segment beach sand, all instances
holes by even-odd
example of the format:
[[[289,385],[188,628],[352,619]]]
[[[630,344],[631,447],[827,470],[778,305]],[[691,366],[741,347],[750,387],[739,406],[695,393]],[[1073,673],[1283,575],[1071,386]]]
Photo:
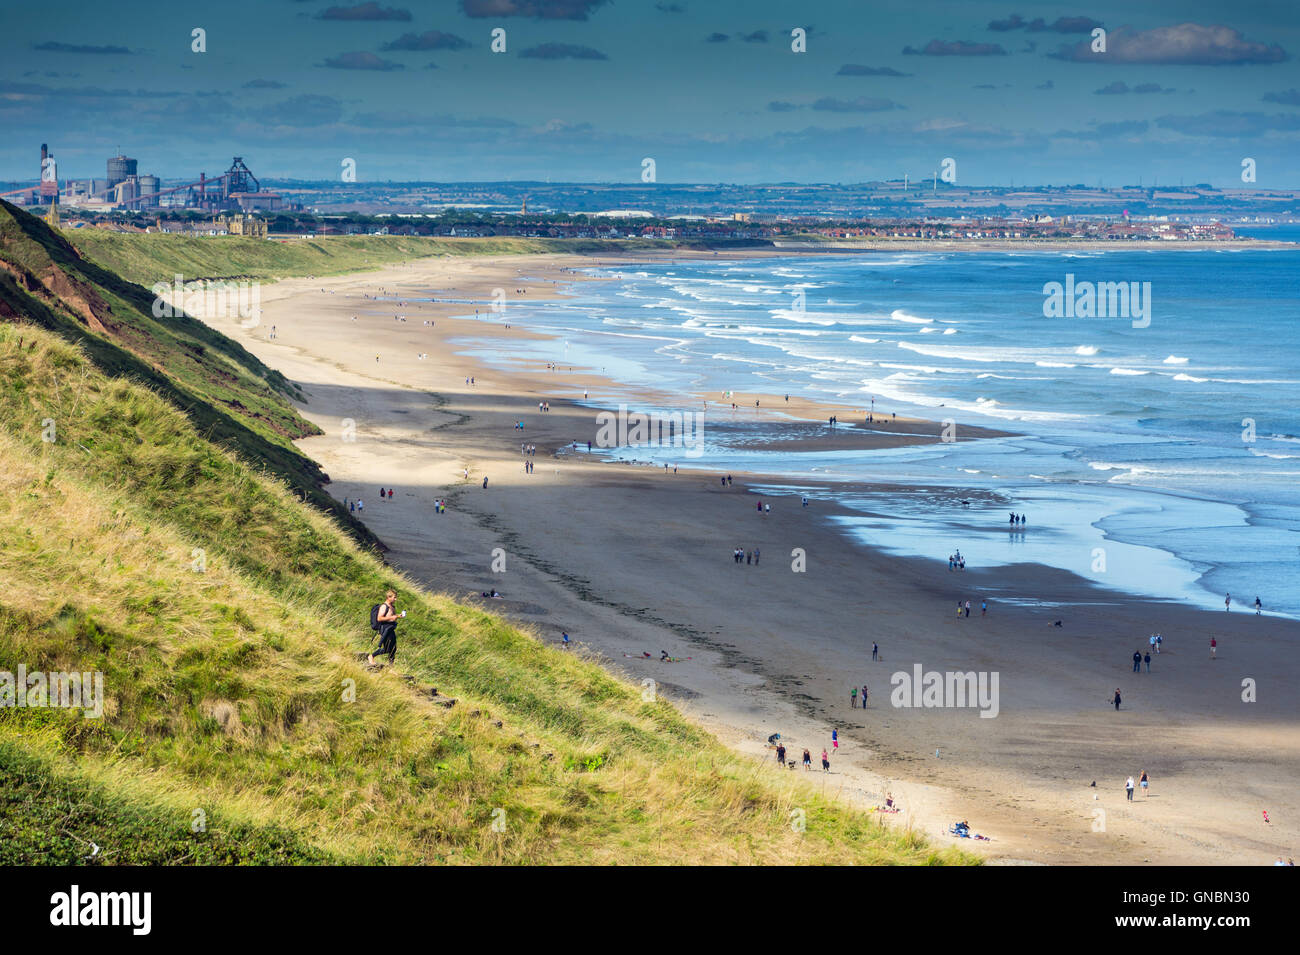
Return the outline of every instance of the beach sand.
[[[420,260],[364,275],[284,281],[263,289],[261,325],[209,320],[305,389],[304,414],[326,432],[300,444],[331,476],[335,497],[365,500],[364,520],[389,547],[389,562],[433,589],[488,606],[555,646],[567,630],[579,651],[665,695],[730,746],[776,765],[766,738],[779,731],[793,759],[808,748],[825,789],[869,810],[891,793],[902,811],[884,818],[944,844],[949,823],[963,819],[990,841],[960,840],[995,863],[1264,864],[1296,854],[1300,826],[1297,623],[1241,610],[1209,612],[1104,590],[1079,577],[1036,564],[949,572],[945,554],[928,561],[887,556],[853,542],[832,524],[838,508],[820,499],[805,509],[794,494],[767,498],[771,512],[758,512],[749,486],[767,479],[738,471],[724,488],[715,473],[606,462],[567,446],[596,439],[596,411],[628,400],[628,387],[593,374],[521,359],[505,372],[456,353],[456,338],[491,338],[500,345],[537,335],[480,305],[481,319],[452,319],[474,309],[463,304],[375,302],[367,294],[491,301],[494,288],[534,302],[550,297],[592,258],[533,256]],[[686,410],[709,403],[707,424],[741,442],[777,429],[798,447],[865,447],[939,439],[940,422],[891,421],[877,432],[790,422],[861,421],[861,409],[814,404],[799,397],[738,395],[736,413],[719,396],[643,394],[642,401]],[[975,708],[903,708],[890,705],[892,674],[923,670],[997,672],[1000,692],[997,718],[982,718]],[[1149,673],[1132,673],[1131,655],[1158,629],[1165,642]],[[1147,770],[1151,793],[1125,800],[1124,780]],[[966,491],[925,489],[937,506],[956,506]],[[760,565],[734,563],[735,547],[761,549]],[[849,689],[867,683],[869,708],[851,708]],[[526,474],[520,442],[536,443],[535,471]],[[1006,603],[1019,598],[1076,604],[1058,609]],[[972,601],[971,618],[955,616],[957,599]],[[820,774],[821,749],[832,750],[831,773]],[[491,571],[496,548],[505,554],[505,573]],[[1243,682],[1254,681],[1257,702],[1244,702]],[[1116,686],[1124,691],[1121,710],[1109,705]],[[379,487],[396,487],[392,500],[379,501]],[[578,406],[585,389],[596,408]]]

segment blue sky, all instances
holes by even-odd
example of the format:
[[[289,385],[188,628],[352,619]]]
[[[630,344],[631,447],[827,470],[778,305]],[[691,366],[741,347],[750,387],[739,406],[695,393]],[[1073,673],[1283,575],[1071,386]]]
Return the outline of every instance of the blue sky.
[[[50,0],[19,5],[6,0],[0,22],[0,178],[35,178],[40,142],[49,142],[64,177],[104,176],[104,159],[121,149],[140,160],[140,171],[173,177],[220,173],[237,153],[262,177],[337,178],[343,158],[355,158],[358,179],[640,181],[642,158],[653,157],[661,182],[847,182],[932,174],[944,157],[954,158],[960,183],[1211,183],[1240,186],[1241,159],[1255,158],[1259,187],[1300,187],[1300,8],[1293,1],[1024,3],[1013,0],[807,0],[371,0],[225,0],[221,3]],[[1092,53],[1091,29],[1107,30],[1107,53]],[[206,30],[206,53],[191,51],[193,28]],[[505,29],[506,53],[491,52],[492,30]],[[806,52],[791,51],[794,28],[806,30]]]

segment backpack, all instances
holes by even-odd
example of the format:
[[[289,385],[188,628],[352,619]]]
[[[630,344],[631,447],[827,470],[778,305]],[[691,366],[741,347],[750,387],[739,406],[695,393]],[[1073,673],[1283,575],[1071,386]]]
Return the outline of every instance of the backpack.
[[[373,631],[379,632],[381,629],[381,624],[378,618],[379,610],[386,605],[382,603],[372,606],[370,613],[370,626]]]

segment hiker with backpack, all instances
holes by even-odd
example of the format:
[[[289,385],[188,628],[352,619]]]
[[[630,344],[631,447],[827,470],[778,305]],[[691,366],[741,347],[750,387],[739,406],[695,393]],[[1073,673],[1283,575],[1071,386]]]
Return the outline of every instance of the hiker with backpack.
[[[379,647],[368,655],[368,665],[374,665],[375,654],[381,655],[388,654],[390,665],[394,662],[396,650],[396,625],[398,620],[406,616],[406,612],[397,613],[395,609],[396,594],[394,590],[388,589],[384,603],[374,605],[371,609],[371,628],[380,635]]]

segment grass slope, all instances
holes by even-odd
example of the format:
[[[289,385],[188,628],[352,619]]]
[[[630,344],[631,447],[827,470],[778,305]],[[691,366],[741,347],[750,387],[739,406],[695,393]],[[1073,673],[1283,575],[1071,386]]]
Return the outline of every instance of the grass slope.
[[[318,507],[333,510],[358,539],[376,545],[374,537],[323,490],[327,475],[292,443],[293,439],[320,432],[298,414],[285,397],[296,394],[295,386],[235,342],[184,313],[163,320],[153,317],[153,293],[79,256],[58,232],[24,211],[0,201],[0,321],[33,323],[80,345],[99,370],[112,377],[125,377],[144,384],[185,410],[201,433],[280,477]]]
[[[68,234],[82,255],[144,286],[172,282],[177,273],[187,281],[202,279],[249,279],[272,280],[289,276],[330,275],[371,269],[415,258],[435,256],[476,256],[539,253],[598,254],[659,249],[708,247],[707,243],[641,239],[611,240],[555,239],[509,237],[449,238],[390,236],[338,236],[309,239],[288,238],[256,239],[233,236],[188,236],[158,233],[141,234],[86,228]],[[731,242],[728,247],[757,243]]]
[[[0,670],[101,671],[108,700],[99,721],[66,709],[0,709],[0,862],[725,863],[958,863],[972,861],[955,849],[932,849],[916,834],[886,828],[822,795],[810,781],[733,754],[662,700],[646,702],[637,688],[573,654],[557,651],[486,613],[421,590],[393,573],[285,484],[206,439],[166,395],[102,371],[81,348],[35,326],[0,325]],[[411,615],[401,628],[400,672],[368,673],[356,656],[367,644],[366,612],[391,581]],[[41,438],[45,418],[59,422],[56,441]],[[794,810],[804,813],[806,832],[790,825]]]

